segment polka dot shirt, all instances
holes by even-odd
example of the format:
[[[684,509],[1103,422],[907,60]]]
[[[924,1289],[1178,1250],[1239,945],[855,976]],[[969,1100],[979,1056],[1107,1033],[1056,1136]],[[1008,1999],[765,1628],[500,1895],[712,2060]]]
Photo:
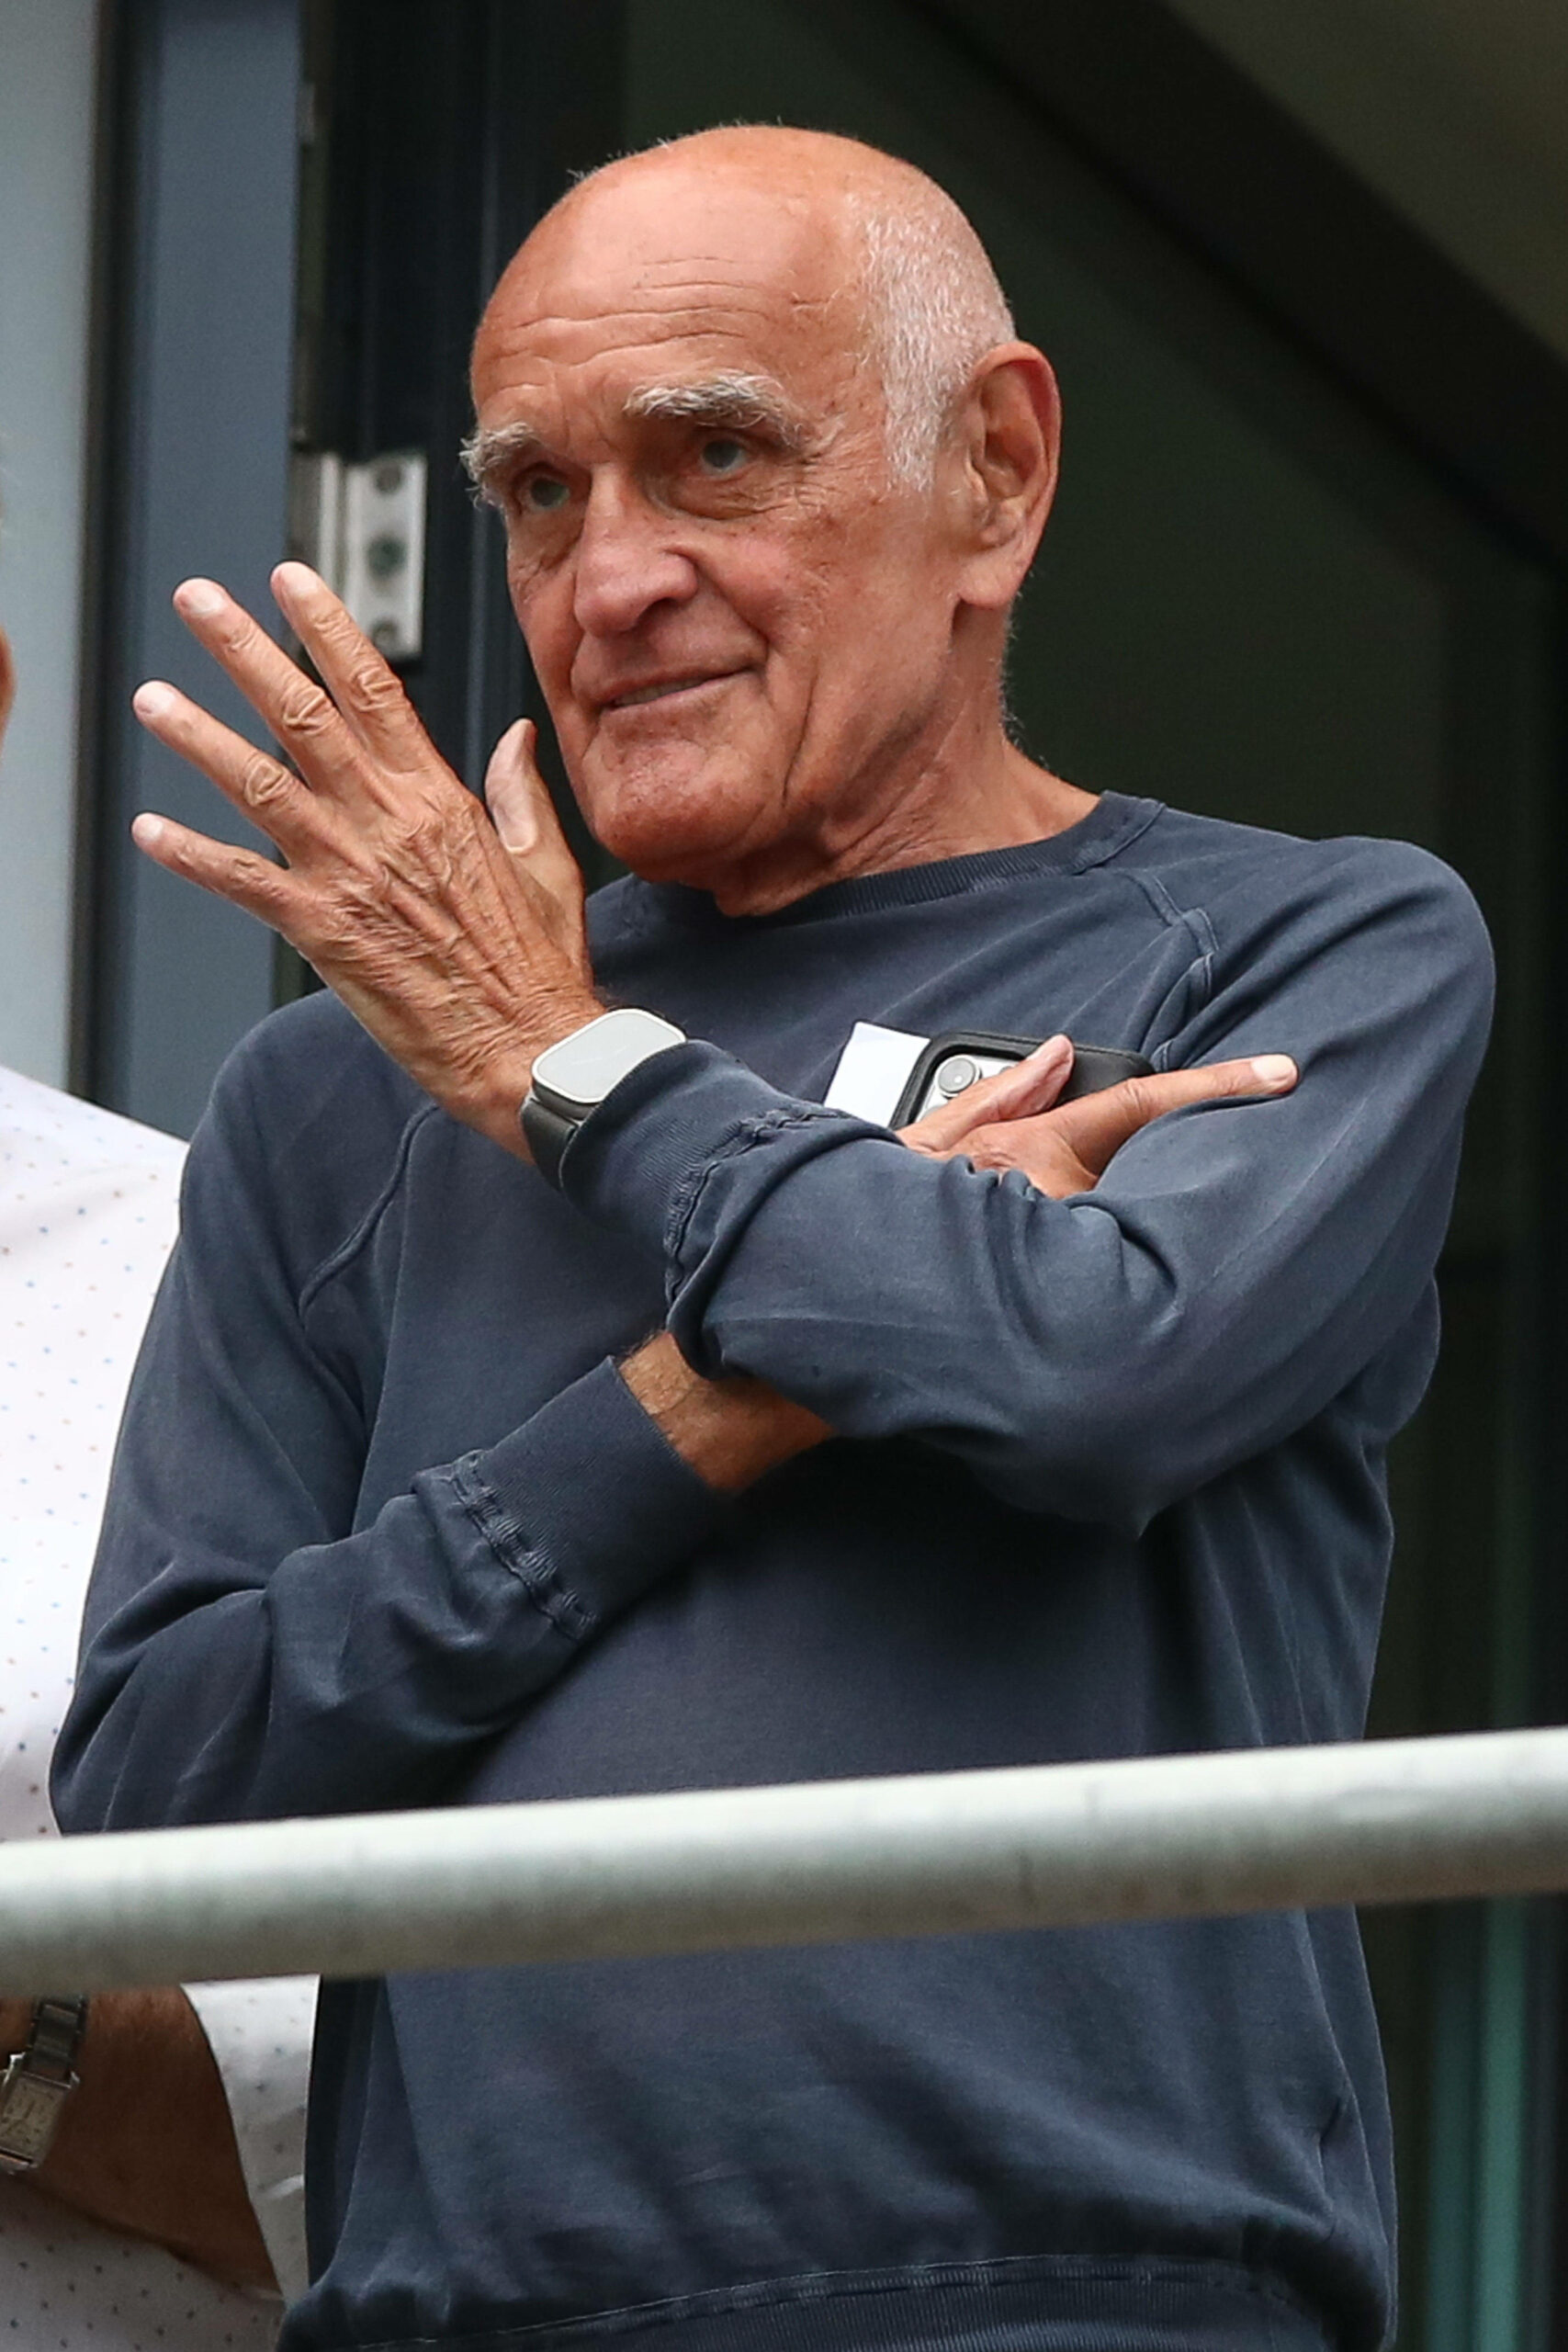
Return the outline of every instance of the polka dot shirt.
[[[181,1144],[0,1069],[0,1838],[53,1835],[47,1794],[48,1761],[71,1686],[82,1606],[122,1401],[148,1308],[175,1229]],[[0,2352],[265,2352],[275,2339],[279,2308],[221,2287],[157,2248],[97,2229],[21,2181],[0,2179]],[[290,2294],[304,2285],[301,2203],[303,2109],[314,1987],[308,1980],[187,1987],[223,2077],[247,2179],[280,2281]]]

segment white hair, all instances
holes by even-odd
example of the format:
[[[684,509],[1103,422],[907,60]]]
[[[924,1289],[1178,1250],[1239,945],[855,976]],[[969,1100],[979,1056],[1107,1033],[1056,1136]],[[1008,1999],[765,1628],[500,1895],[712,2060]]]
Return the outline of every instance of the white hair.
[[[908,187],[897,198],[872,204],[856,189],[848,199],[861,246],[866,356],[883,388],[887,461],[893,479],[913,489],[931,486],[937,458],[976,369],[988,352],[1015,336],[1012,316],[983,244],[957,204],[924,175],[908,166]]]

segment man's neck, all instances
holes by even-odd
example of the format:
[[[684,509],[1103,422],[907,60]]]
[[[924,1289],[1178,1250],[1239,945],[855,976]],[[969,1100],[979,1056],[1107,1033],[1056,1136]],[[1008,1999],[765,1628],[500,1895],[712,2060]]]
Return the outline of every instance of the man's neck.
[[[1096,805],[1094,797],[1031,760],[1009,740],[998,719],[987,728],[983,741],[965,743],[950,739],[911,775],[907,769],[895,790],[877,793],[864,812],[834,810],[832,823],[771,846],[705,884],[725,915],[745,916],[771,913],[829,884],[1049,838],[1081,821]]]

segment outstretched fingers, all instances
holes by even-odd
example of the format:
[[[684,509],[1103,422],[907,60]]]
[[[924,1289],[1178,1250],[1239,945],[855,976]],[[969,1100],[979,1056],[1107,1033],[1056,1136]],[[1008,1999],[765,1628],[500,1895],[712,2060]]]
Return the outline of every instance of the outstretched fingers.
[[[197,639],[250,703],[310,787],[333,797],[351,792],[359,779],[361,759],[350,730],[330,696],[300,669],[247,610],[214,581],[195,577],[181,583],[173,596],[175,610]]]
[[[329,821],[326,810],[304,783],[282,763],[218,720],[171,684],[154,680],[140,685],[131,700],[138,720],[159,741],[199,770],[288,856],[321,839]]]
[[[360,781],[374,785],[379,769],[400,775],[428,772],[440,762],[396,674],[320,575],[300,561],[279,563],[271,575],[271,587],[279,607],[312,661],[332,701],[328,704],[350,744],[363,755],[353,764]]]
[[[162,867],[225,899],[273,926],[287,932],[294,900],[288,872],[255,852],[211,839],[168,819],[144,812],[134,819],[130,831],[137,847]]]

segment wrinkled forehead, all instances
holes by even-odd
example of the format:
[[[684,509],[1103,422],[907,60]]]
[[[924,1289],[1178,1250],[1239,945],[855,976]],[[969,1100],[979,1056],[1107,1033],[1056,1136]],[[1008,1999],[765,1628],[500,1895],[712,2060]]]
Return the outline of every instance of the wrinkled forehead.
[[[665,168],[610,177],[578,190],[539,226],[510,265],[488,307],[474,346],[473,390],[479,408],[522,368],[590,363],[599,352],[689,343],[708,366],[744,371],[837,373],[852,360],[860,338],[860,306],[848,228],[832,204],[801,190],[773,190],[729,176]]]

